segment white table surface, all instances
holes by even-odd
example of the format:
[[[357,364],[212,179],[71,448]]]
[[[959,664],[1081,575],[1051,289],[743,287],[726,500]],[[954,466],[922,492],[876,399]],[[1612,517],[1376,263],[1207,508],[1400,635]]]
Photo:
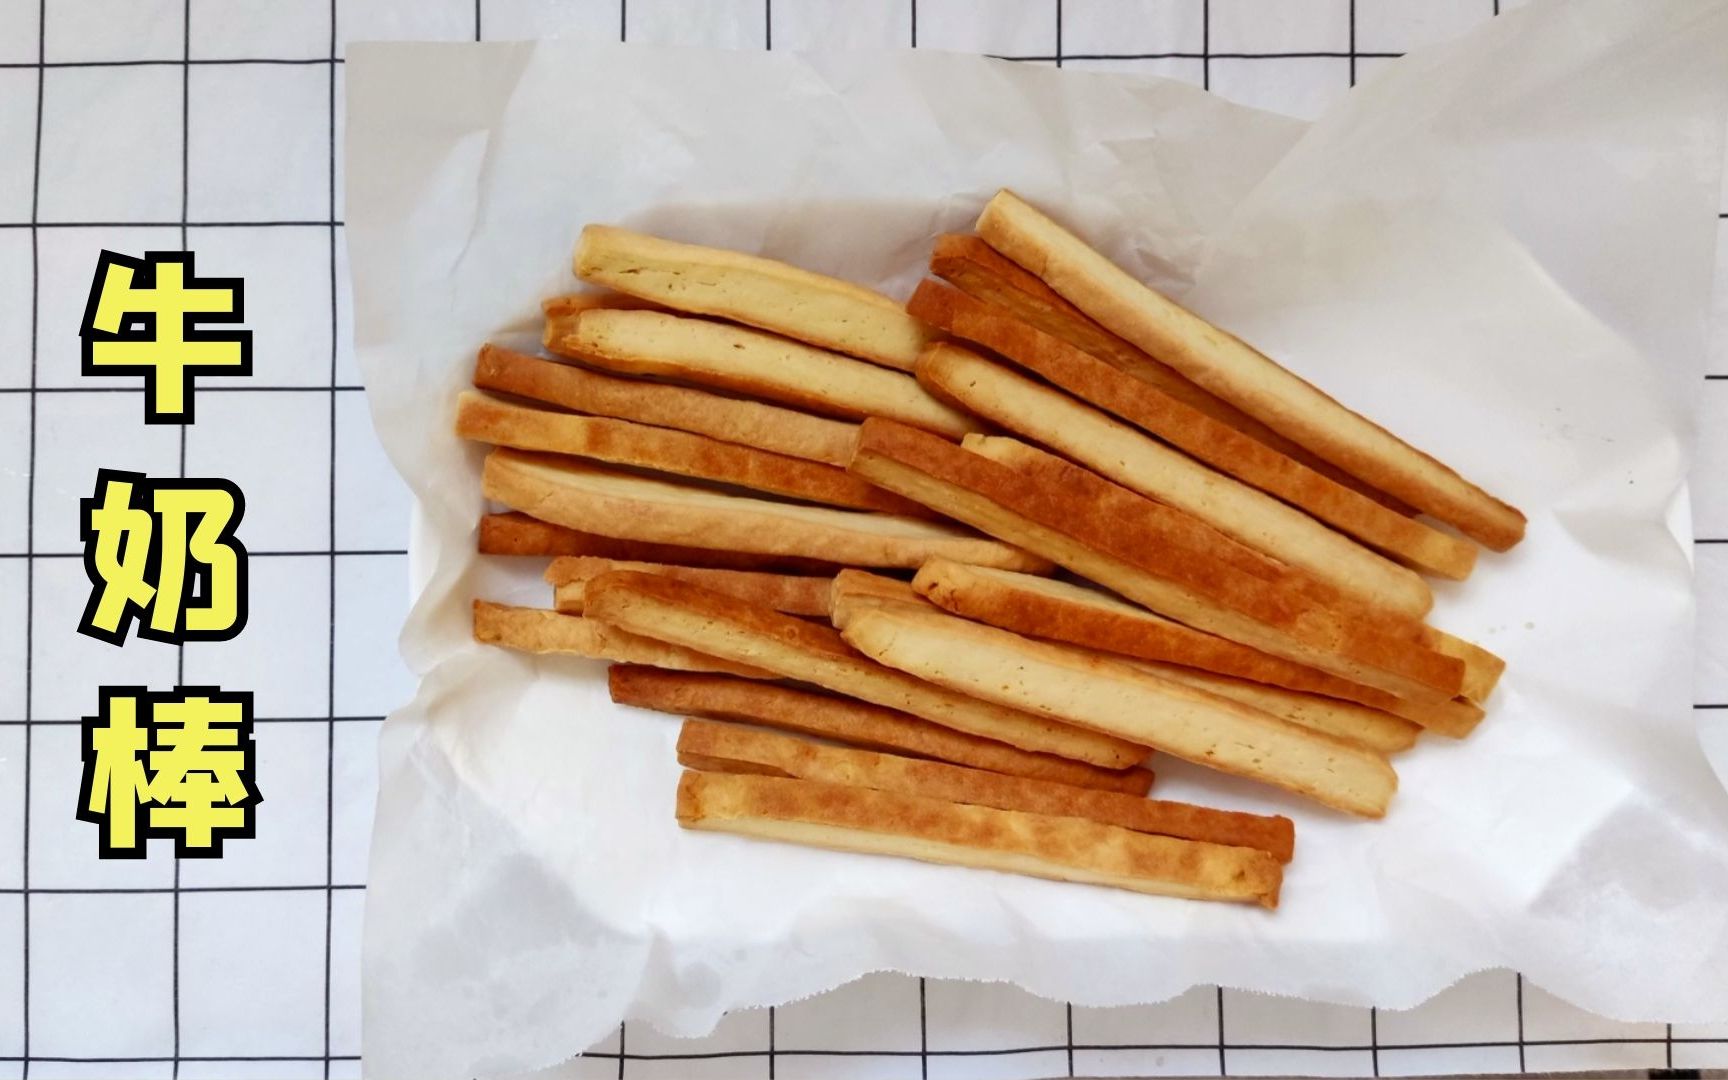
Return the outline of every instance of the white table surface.
[[[926,46],[1183,79],[1257,106],[1309,117],[1407,48],[1454,34],[1497,12],[1496,0],[554,0],[0,0],[0,1076],[359,1076],[359,947],[378,724],[413,688],[394,646],[406,602],[407,495],[376,444],[349,349],[340,154],[344,42],[380,38],[499,40],[552,34],[746,48]],[[1581,1013],[1506,971],[1476,975],[1419,1009],[1401,1013],[1326,1006],[1203,987],[1157,1007],[1074,1009],[1008,988],[878,975],[806,1003],[730,1015],[710,1038],[686,1043],[631,1024],[558,1075],[922,1077],[1262,1073],[1356,1075],[1728,1067],[1728,1027],[1614,1023]],[[162,845],[142,862],[98,861],[94,827],[73,819],[80,769],[78,724],[102,684],[208,682],[257,694],[258,832],[218,861],[176,863]],[[251,553],[251,623],[236,641],[176,647],[135,640],[117,650],[74,633],[88,588],[78,555],[77,499],[90,494],[98,467],[234,479],[248,500],[241,535]],[[145,427],[138,379],[79,375],[77,331],[99,248],[192,249],[202,273],[245,275],[256,354],[251,378],[200,378],[194,427]],[[1701,383],[1701,442],[1694,486],[1701,625],[1698,707],[1728,706],[1728,492],[1718,479],[1728,467],[1728,244],[1719,246],[1711,377]],[[1728,238],[1728,214],[1698,225]]]

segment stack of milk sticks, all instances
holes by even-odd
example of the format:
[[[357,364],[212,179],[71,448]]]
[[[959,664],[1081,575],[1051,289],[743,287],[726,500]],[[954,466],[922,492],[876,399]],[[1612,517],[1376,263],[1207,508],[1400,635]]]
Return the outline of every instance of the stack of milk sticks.
[[[545,358],[485,345],[457,409],[456,434],[489,444],[482,494],[505,509],[479,522],[483,555],[548,557],[549,609],[474,602],[475,638],[520,651],[608,659],[614,701],[683,716],[676,820],[690,828],[1186,897],[1275,904],[1295,844],[1292,819],[1147,798],[1157,754],[1265,783],[1345,814],[1383,817],[1398,784],[1390,759],[1426,733],[1458,739],[1473,731],[1505,664],[1483,648],[1428,625],[1432,578],[1467,578],[1481,546],[1503,552],[1523,537],[1524,516],[1251,347],[1135,279],[1026,201],[1004,190],[986,205],[974,234],[938,237],[926,279],[907,302],[776,261],[597,225],[583,230],[574,272],[595,290],[546,300]]]

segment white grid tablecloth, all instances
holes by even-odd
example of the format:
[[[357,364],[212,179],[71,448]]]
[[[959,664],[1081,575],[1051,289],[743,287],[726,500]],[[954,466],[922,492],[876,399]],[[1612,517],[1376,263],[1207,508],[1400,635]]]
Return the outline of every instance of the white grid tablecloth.
[[[1253,105],[1309,117],[1407,48],[1457,33],[1500,11],[1493,0],[60,0],[0,0],[0,1077],[359,1075],[359,941],[379,722],[413,687],[394,650],[405,608],[407,495],[375,443],[350,353],[340,180],[344,42],[375,38],[510,39],[549,34],[746,48],[924,46],[1183,79]],[[1614,1023],[1583,1014],[1509,973],[1483,973],[1411,1012],[1376,1012],[1203,988],[1156,1007],[1073,1009],[1014,989],[880,975],[794,1006],[730,1014],[710,1038],[684,1043],[632,1024],[559,1073],[584,1076],[1003,1076],[1262,1073],[1361,1075],[1728,1066],[1728,1027]],[[214,683],[257,694],[258,837],[230,843],[225,859],[177,864],[162,844],[143,862],[98,861],[93,827],[73,820],[80,770],[79,725],[102,684]],[[251,622],[236,641],[174,647],[135,639],[119,650],[74,632],[89,587],[79,558],[78,499],[90,495],[98,467],[235,480],[248,500],[240,534],[251,554]],[[251,378],[200,378],[194,427],[145,427],[139,379],[80,376],[78,328],[98,251],[195,250],[201,273],[245,276],[256,363]],[[1728,492],[1718,480],[1728,463],[1728,245],[1719,243],[1714,333],[1694,488],[1701,626],[1698,708],[1728,706]],[[1698,226],[1728,237],[1728,213]]]

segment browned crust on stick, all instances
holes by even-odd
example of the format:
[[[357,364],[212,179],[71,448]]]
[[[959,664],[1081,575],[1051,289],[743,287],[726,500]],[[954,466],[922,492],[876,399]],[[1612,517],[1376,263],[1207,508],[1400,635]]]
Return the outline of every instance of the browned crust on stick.
[[[844,466],[856,436],[856,424],[813,415],[766,403],[727,397],[698,389],[617,377],[568,364],[530,356],[487,344],[479,351],[474,380],[476,387],[543,401],[582,413],[610,417],[685,431],[793,457]]]
[[[802,681],[1027,750],[1056,754],[1110,769],[1136,765],[1148,755],[1145,748],[1122,739],[1019,712],[934,686],[866,659],[830,629],[685,582],[645,574],[617,572],[590,581],[585,605],[588,616],[623,629]]]
[[[912,585],[920,595],[954,614],[1016,632],[1127,656],[1197,668],[1296,690],[1342,697],[1357,689],[1385,697],[1390,696],[1330,674],[1173,621],[1144,608],[1084,586],[1009,572],[998,572],[945,560],[930,560],[917,574]]]
[[[1105,520],[1134,524],[1160,541],[1162,553],[1173,563],[1172,572],[1202,578],[1215,570],[1235,572],[1239,586],[1254,591],[1254,581],[1279,585],[1291,610],[1332,609],[1352,620],[1380,628],[1402,640],[1413,639],[1419,631],[1420,620],[1397,613],[1370,608],[1331,585],[1237,541],[1183,510],[1140,494],[1075,463],[1013,437],[973,434],[964,437],[963,451],[1004,466],[1018,476],[1066,500],[1070,492],[1084,494],[1091,513]]]
[[[955,802],[1064,817],[1078,817],[1143,832],[1225,845],[1258,848],[1287,864],[1293,854],[1294,828],[1289,818],[1237,813],[1000,774],[941,762],[925,761],[865,750],[825,746],[788,736],[704,720],[686,720],[677,743],[680,762],[688,767],[727,772],[747,771],[924,796]]]
[[[484,515],[478,527],[478,552],[486,555],[572,557],[583,556],[741,570],[766,570],[832,576],[840,567],[825,561],[746,552],[739,552],[614,538],[544,522],[518,511]]]
[[[1011,537],[1079,574],[1187,624],[1414,700],[1444,702],[1457,692],[1463,665],[1368,623],[1356,608],[1341,612],[1318,603],[1312,583],[1195,522],[1053,457],[1043,475],[1032,476],[902,425],[873,420],[865,423],[851,471],[993,534]]]
[[[1092,319],[1297,443],[1370,484],[1447,523],[1494,550],[1507,550],[1523,537],[1526,521],[1519,511],[1464,479],[1455,471],[1352,410],[1250,346],[1139,282],[1057,223],[1005,189],[992,198],[977,222],[977,232],[989,245],[1038,276]]]
[[[878,607],[884,604],[902,604],[925,605],[925,600],[906,582],[856,569],[845,569],[834,577],[830,590],[830,621],[835,628],[842,630],[855,612]]]
[[[470,390],[459,395],[455,433],[460,437],[523,450],[573,455],[609,463],[733,485],[818,504],[912,516],[930,516],[927,509],[847,475],[842,468],[778,454],[700,435],[612,418],[577,415],[519,405]]]
[[[958,564],[948,560],[932,560],[922,567],[912,583],[917,592],[938,606],[961,616],[1026,635],[1131,657],[1208,671],[1252,682],[1354,703],[1393,714],[1443,735],[1462,738],[1484,716],[1481,708],[1468,701],[1414,702],[1219,636],[1199,631],[1097,590],[1057,580]]]
[[[1077,399],[956,345],[935,342],[921,354],[916,377],[933,392],[1053,450],[1116,483],[1196,517],[1243,544],[1327,582],[1365,606],[1420,620],[1432,608],[1433,596],[1426,582],[1415,572],[1393,562],[1266,493],[1215,470]]]
[[[574,331],[557,340],[556,349],[592,365],[623,374],[652,376],[713,387],[852,421],[871,415],[889,416],[921,428],[956,436],[979,426],[976,420],[930,396],[911,376],[802,343],[729,324],[657,312],[598,309],[578,315]]]
[[[610,226],[592,225],[585,227],[574,258],[574,271],[582,279],[680,310],[728,319],[895,368],[909,370],[919,349],[932,333],[890,298],[858,285],[760,256],[678,242]]]
[[[848,568],[839,572],[834,578],[831,585],[831,596],[835,599],[847,597],[869,597],[898,602],[922,603],[923,599],[908,582],[861,570]]]
[[[1334,641],[1333,651],[1349,654],[1354,650],[1421,684],[1423,697],[1433,697],[1437,691],[1455,692],[1462,679],[1462,664],[1417,643],[1421,622],[1381,608],[1368,608],[1330,584],[1243,545],[1189,514],[1140,495],[1043,450],[1011,438],[968,434],[964,449],[997,462],[1050,491],[1083,492],[1093,513],[1133,528],[1153,527],[1162,544],[1155,555],[1181,579],[1212,583],[1216,595],[1239,610],[1273,611],[1282,603],[1311,628],[1323,624]],[[1277,598],[1267,597],[1266,584],[1278,590]]]
[[[1462,738],[1470,734],[1486,715],[1483,707],[1461,694],[1446,702],[1420,702],[1397,698],[1381,703],[1360,702],[1417,724],[1430,732],[1452,738]]]
[[[1009,546],[946,525],[918,519],[791,504],[675,484],[598,467],[579,461],[498,448],[488,455],[481,479],[484,496],[547,521],[628,539],[686,546],[700,545],[779,556],[832,560],[859,565],[911,568],[936,555],[1011,568],[1041,569],[1043,561]]]
[[[931,322],[997,353],[1077,397],[1132,424],[1221,471],[1309,513],[1321,521],[1409,566],[1455,580],[1466,578],[1474,566],[1477,550],[1472,544],[1400,514],[1215,419],[1159,389],[997,308],[938,283],[926,281],[916,291],[909,305]]]
[[[876,661],[945,687],[1009,707],[1111,733],[1210,768],[1277,786],[1334,808],[1366,817],[1382,817],[1398,782],[1386,758],[1359,745],[1293,723],[1212,692],[1187,686],[1102,654],[1031,639],[928,609],[896,605],[856,613],[844,632],[845,640]]]
[[[1386,712],[1343,700],[1289,690],[1166,663],[1138,660],[1125,661],[1156,676],[1230,699],[1288,721],[1364,747],[1388,756],[1411,748],[1423,728],[1419,725]]]
[[[995,307],[1147,383],[1172,398],[1216,420],[1401,514],[1415,513],[1410,507],[1317,457],[1249,415],[1198,386],[1174,370],[1098,325],[1037,277],[999,253],[974,234],[946,234],[937,238],[931,261],[931,272],[976,299]]]
[[[852,852],[890,855],[1185,898],[1253,902],[1272,909],[1277,903],[1282,867],[1272,855],[1254,848],[1233,847],[1147,834],[1077,818],[1039,815],[855,787],[768,776],[685,771],[678,786],[677,818],[684,827]]]
[[[1482,703],[1491,695],[1506,667],[1504,660],[1481,646],[1432,627],[1424,626],[1419,641],[1440,653],[1455,657],[1464,664],[1465,671],[1461,695],[1471,702]]]
[[[600,308],[633,309],[663,309],[663,305],[623,292],[607,290],[592,291],[562,294],[541,300],[542,313],[549,318],[573,316],[584,311]]]
[[[776,684],[719,675],[670,671],[631,665],[614,665],[608,672],[613,702],[673,714],[750,723],[882,751],[938,760],[996,773],[1143,797],[1153,782],[1153,771],[1143,768],[1105,769],[1049,754],[1025,751],[998,741],[975,736],[901,712],[852,699]]]
[[[665,310],[663,306],[623,293],[608,290],[559,295],[542,301],[541,306],[545,319],[542,341],[549,349],[559,339],[573,330],[576,318],[584,311],[605,308],[627,310]]]
[[[544,573],[545,580],[557,590],[554,608],[562,612],[582,614],[587,582],[602,574],[618,570],[652,573],[687,581],[789,614],[826,617],[830,609],[829,599],[833,578],[685,566],[590,557],[567,557],[553,560]]]
[[[479,642],[536,654],[562,654],[696,672],[711,672],[754,678],[772,678],[766,671],[631,633],[588,619],[545,610],[474,600],[472,612],[474,638]]]

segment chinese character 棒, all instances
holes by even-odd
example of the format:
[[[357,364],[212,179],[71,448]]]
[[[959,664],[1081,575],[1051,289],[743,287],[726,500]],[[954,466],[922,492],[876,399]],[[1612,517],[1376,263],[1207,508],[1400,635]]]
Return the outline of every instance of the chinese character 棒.
[[[103,858],[144,858],[147,838],[173,838],[178,857],[220,857],[226,838],[250,838],[255,833],[255,806],[263,800],[255,784],[251,693],[224,693],[212,687],[181,687],[170,693],[150,693],[140,687],[107,687],[102,689],[99,715],[83,719],[83,773],[77,817],[100,826],[99,848]]]
[[[135,622],[139,636],[173,644],[193,640],[227,640],[238,634],[246,623],[246,550],[234,534],[244,511],[244,498],[235,484],[221,479],[150,480],[140,474],[100,469],[94,496],[80,501],[85,570],[93,587],[78,632],[119,646]]]
[[[210,327],[211,323],[239,323],[244,315],[242,279],[195,277],[192,252],[148,252],[142,260],[105,250],[100,255],[81,330],[84,374],[141,374],[145,376],[145,421],[152,424],[194,422],[192,385],[195,372],[250,375],[252,364],[252,336],[249,330]]]

